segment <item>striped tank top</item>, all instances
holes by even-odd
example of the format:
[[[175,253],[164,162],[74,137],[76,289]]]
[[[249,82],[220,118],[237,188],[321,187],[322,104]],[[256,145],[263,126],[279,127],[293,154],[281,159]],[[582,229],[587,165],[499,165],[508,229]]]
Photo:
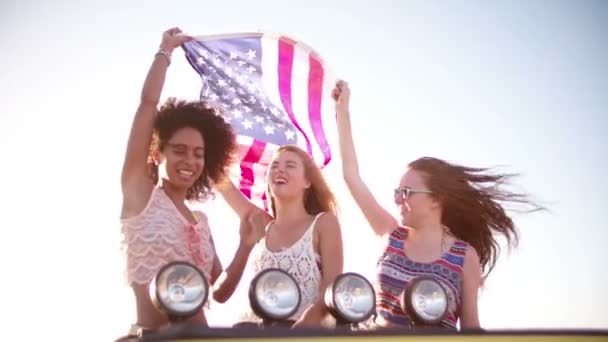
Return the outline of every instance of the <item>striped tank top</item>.
[[[456,240],[448,251],[444,253],[440,259],[427,263],[416,262],[409,259],[404,251],[404,242],[408,234],[407,228],[398,227],[390,234],[388,243],[377,263],[376,291],[377,295],[376,306],[378,315],[388,322],[399,325],[409,325],[410,321],[400,304],[400,298],[409,281],[418,276],[431,276],[442,284],[448,296],[448,312],[441,322],[441,326],[456,330],[459,317],[462,297],[462,279],[464,259],[468,244],[461,240]]]

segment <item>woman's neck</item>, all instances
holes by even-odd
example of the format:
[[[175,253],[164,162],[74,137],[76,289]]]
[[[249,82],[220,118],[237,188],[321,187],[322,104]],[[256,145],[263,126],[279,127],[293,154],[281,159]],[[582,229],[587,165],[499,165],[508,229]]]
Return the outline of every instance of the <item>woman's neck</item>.
[[[275,207],[276,213],[275,222],[280,225],[286,223],[298,221],[310,215],[306,212],[302,199],[300,199],[277,201],[275,198]]]
[[[169,197],[176,203],[183,203],[186,199],[187,189],[184,189],[173,186],[172,184],[166,181],[161,181],[160,183],[160,187],[164,190],[168,197]]]
[[[418,224],[411,230],[410,237],[413,240],[423,242],[430,241],[434,241],[440,239],[445,232],[444,226],[441,223],[440,218],[431,218],[425,221]]]

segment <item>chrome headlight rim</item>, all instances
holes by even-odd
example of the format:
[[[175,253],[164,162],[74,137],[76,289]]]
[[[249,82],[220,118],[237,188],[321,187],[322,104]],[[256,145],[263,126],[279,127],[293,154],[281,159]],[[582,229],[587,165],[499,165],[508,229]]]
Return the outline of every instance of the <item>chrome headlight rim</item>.
[[[184,261],[172,261],[162,266],[158,271],[152,280],[149,286],[149,292],[153,305],[160,311],[171,317],[189,317],[194,315],[200,311],[208,301],[209,293],[209,282],[203,272],[191,263]],[[175,310],[164,304],[161,298],[160,288],[158,283],[163,273],[172,268],[179,266],[184,266],[193,270],[201,277],[204,290],[203,298],[201,302],[195,306],[192,310],[185,311]]]
[[[300,287],[295,278],[286,271],[279,268],[267,268],[257,273],[250,283],[248,294],[250,306],[254,313],[256,315],[264,320],[280,321],[287,320],[297,312],[302,302],[302,296]],[[284,314],[275,314],[264,310],[256,295],[257,284],[261,278],[272,272],[279,273],[286,277],[295,285],[297,302],[293,309]]]
[[[376,294],[373,286],[367,278],[358,273],[352,272],[346,272],[337,276],[332,283],[326,290],[324,298],[324,301],[327,308],[334,317],[343,323],[354,324],[366,321],[376,313]],[[335,296],[336,292],[336,288],[344,278],[348,278],[349,277],[354,277],[364,282],[370,289],[373,297],[371,306],[364,316],[359,319],[348,315],[340,310]]]
[[[435,277],[429,276],[418,276],[409,282],[401,297],[401,304],[402,308],[413,322],[422,325],[437,325],[447,316],[449,304],[447,292],[442,284]],[[417,286],[424,281],[429,281],[437,284],[445,300],[446,305],[441,315],[440,315],[435,319],[428,319],[421,316],[416,309],[413,300],[414,298],[413,293]]]

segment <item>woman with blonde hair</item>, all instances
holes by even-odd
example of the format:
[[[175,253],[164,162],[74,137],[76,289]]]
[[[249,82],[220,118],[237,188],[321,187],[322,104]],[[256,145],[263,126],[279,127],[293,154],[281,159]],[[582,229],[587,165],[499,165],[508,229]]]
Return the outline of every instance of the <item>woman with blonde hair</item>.
[[[245,220],[249,217],[254,230],[258,232],[259,241],[251,251],[251,256],[254,274],[269,268],[279,268],[289,273],[295,278],[301,289],[302,300],[297,311],[290,319],[295,321],[294,327],[305,326],[319,326],[327,314],[323,302],[323,291],[343,271],[343,247],[340,227],[336,214],[336,201],[319,168],[305,151],[294,145],[285,145],[278,149],[271,160],[266,177],[271,216],[251,202],[230,181],[218,185],[219,192],[241,219]]]

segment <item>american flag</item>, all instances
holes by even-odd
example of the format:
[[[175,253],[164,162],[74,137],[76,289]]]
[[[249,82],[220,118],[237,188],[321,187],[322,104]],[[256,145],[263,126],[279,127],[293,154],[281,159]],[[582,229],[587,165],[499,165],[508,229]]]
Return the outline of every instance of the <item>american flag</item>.
[[[187,60],[202,79],[201,99],[213,103],[222,110],[222,114],[236,132],[239,145],[239,167],[232,175],[242,192],[255,203],[267,208],[265,174],[273,153],[280,145],[293,144],[301,147],[311,155],[319,167],[323,168],[330,162],[332,155],[326,131],[335,132],[335,118],[331,94],[335,81],[317,53],[304,44],[288,37],[271,33],[241,33],[224,35],[199,37],[183,45]]]

